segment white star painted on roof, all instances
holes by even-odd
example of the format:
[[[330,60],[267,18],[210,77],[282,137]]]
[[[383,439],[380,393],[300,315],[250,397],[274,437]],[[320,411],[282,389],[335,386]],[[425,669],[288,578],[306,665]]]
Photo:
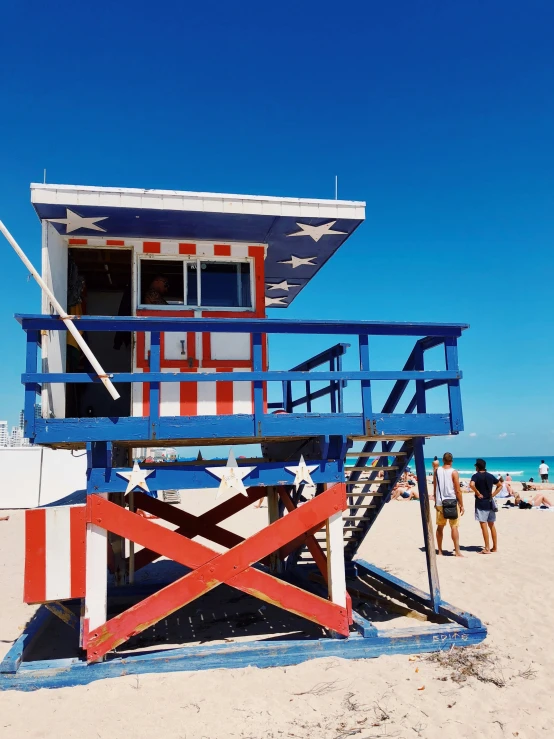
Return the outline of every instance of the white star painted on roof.
[[[287,264],[291,264],[293,269],[294,269],[300,266],[315,266],[314,263],[316,256],[309,257],[303,258],[292,255],[290,259],[281,261],[278,263]]]
[[[300,285],[292,283],[288,283],[287,279],[277,283],[270,283],[266,284],[267,290],[279,290],[288,291],[292,288],[300,287]]]
[[[285,467],[285,469],[295,475],[294,484],[297,490],[302,483],[305,483],[309,485],[314,485],[310,473],[317,469],[319,465],[306,465],[303,455],[302,455],[297,466],[291,466]]]
[[[221,480],[217,495],[216,497],[220,497],[225,492],[233,492],[242,494],[246,496],[248,495],[242,479],[250,474],[257,467],[245,467],[239,468],[232,449],[231,448],[226,467],[206,467],[206,471],[213,475]]]
[[[140,468],[137,462],[135,462],[131,471],[129,472],[117,472],[117,474],[127,480],[129,481],[125,492],[129,493],[138,487],[145,492],[150,492],[145,478],[154,473],[153,470],[144,470]]]
[[[109,217],[81,217],[76,213],[67,208],[66,209],[66,218],[62,219],[45,219],[47,222],[65,224],[66,226],[66,233],[68,234],[80,229],[100,231],[105,232],[106,230],[95,224],[99,221],[105,220]]]
[[[284,302],[286,299],[282,297],[269,297],[265,296],[265,307],[270,307],[275,306],[284,307],[288,306],[286,302]]]
[[[301,230],[297,232],[286,235],[288,236],[310,236],[317,243],[324,235],[346,235],[346,232],[332,230],[332,226],[337,222],[332,220],[331,222],[317,226],[313,226],[309,224],[296,223]]]

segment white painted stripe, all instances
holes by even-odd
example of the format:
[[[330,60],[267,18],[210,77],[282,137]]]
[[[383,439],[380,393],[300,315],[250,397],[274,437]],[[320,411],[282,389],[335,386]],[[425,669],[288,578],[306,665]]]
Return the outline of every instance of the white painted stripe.
[[[252,382],[233,382],[233,414],[253,414],[252,389]]]
[[[93,524],[87,524],[86,543],[86,584],[85,607],[85,618],[89,618],[89,632],[106,622],[107,606],[107,531]],[[107,497],[107,494],[102,494],[102,497]]]
[[[66,599],[71,597],[70,543],[70,506],[65,506],[46,508],[46,601]]]
[[[180,387],[179,383],[172,383],[161,383],[160,390],[160,415],[165,416],[180,416]],[[162,372],[168,372],[173,373],[178,372],[178,370],[171,368],[163,368]]]
[[[197,414],[200,415],[217,415],[216,394],[216,383],[208,382],[197,382],[198,393]],[[211,372],[215,373],[215,368],[203,368],[202,373]]]
[[[196,248],[196,252],[197,256],[212,257],[214,256],[214,243],[198,243],[197,241]]]
[[[167,255],[179,255],[179,242],[175,241],[161,241],[161,249],[160,253]]]
[[[143,242],[138,241],[134,246],[134,251],[139,254],[144,253],[143,244]]]
[[[248,257],[248,245],[244,245],[231,245],[231,256],[237,258],[241,258]]]
[[[342,510],[329,517],[326,523],[327,557],[327,565],[329,596],[332,602],[342,607],[346,607],[346,589],[344,555],[343,528]]]
[[[141,417],[143,414],[143,390],[142,392],[143,384],[141,383],[132,383],[132,417]],[[134,372],[138,373],[142,372],[142,369],[136,368],[135,367]]]

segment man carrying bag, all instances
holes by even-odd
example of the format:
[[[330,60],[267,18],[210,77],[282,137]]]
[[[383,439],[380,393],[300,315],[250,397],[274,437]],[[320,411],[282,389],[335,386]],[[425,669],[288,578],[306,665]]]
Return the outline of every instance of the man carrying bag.
[[[463,557],[459,547],[459,517],[464,514],[464,507],[458,472],[452,468],[453,459],[452,454],[447,452],[443,456],[443,465],[434,470],[433,483],[435,501],[437,530],[436,532],[438,555],[444,555],[442,550],[444,530],[447,520],[450,524],[451,534],[456,557]]]

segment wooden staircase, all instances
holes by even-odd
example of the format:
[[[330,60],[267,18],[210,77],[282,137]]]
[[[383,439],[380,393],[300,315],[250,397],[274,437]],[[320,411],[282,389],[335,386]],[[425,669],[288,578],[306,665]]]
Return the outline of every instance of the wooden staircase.
[[[413,438],[400,439],[367,440],[361,452],[347,452],[347,458],[356,458],[355,465],[346,467],[346,482],[349,507],[343,514],[343,533],[345,545],[345,560],[347,564],[352,560],[384,506],[389,501],[392,491],[413,458]],[[302,564],[311,564],[313,560],[307,548],[303,548],[297,561]],[[325,531],[320,531],[315,536],[323,550],[326,551],[326,538]],[[374,451],[379,443],[382,447],[382,451]],[[398,451],[393,448],[400,444]],[[376,459],[378,464],[373,465]]]

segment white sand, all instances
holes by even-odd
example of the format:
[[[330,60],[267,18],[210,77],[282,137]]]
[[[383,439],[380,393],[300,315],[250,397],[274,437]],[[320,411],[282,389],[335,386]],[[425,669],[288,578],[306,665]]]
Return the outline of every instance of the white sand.
[[[443,598],[480,616],[490,629],[485,645],[499,661],[492,673],[506,681],[503,688],[471,678],[460,686],[449,679],[450,672],[426,660],[397,656],[355,661],[322,658],[288,668],[222,670],[122,677],[79,687],[30,693],[0,692],[0,739],[65,736],[83,739],[171,737],[193,739],[313,737],[319,739],[346,737],[427,737],[431,739],[490,737],[554,737],[554,653],[550,641],[554,596],[552,570],[554,550],[554,512],[501,510],[498,523],[500,552],[486,557],[469,550],[465,560],[446,557],[439,561]],[[364,557],[421,587],[427,588],[418,503],[394,502],[386,507],[363,550]],[[35,608],[21,604],[23,568],[23,513],[15,512],[8,522],[0,522],[0,655],[4,654]],[[461,525],[461,545],[477,549],[481,544],[479,526],[473,519],[473,503],[467,495],[467,513]],[[262,508],[232,522],[234,529],[245,534],[266,523],[267,509]],[[517,676],[531,666],[536,673],[533,680]]]

